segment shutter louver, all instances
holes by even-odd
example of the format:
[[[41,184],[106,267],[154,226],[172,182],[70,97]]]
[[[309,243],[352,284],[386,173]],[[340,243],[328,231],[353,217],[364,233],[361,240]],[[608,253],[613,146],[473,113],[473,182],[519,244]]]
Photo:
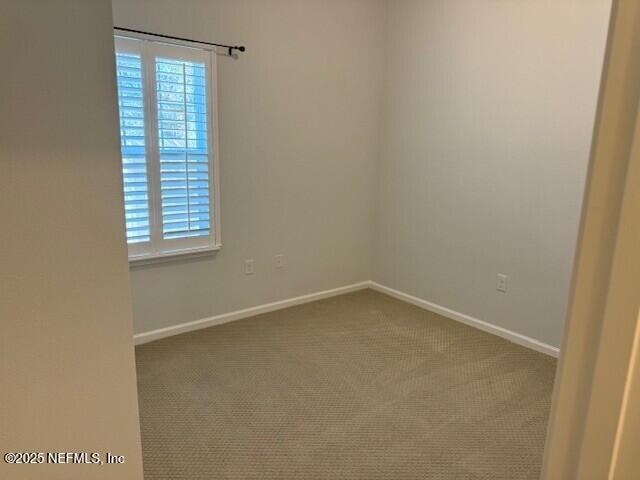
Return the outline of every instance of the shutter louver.
[[[144,108],[142,64],[140,55],[129,53],[123,53],[117,52],[116,57],[117,79],[120,121],[121,149],[123,172],[125,214],[127,243],[132,244],[150,241],[150,229],[149,190],[147,169]]]
[[[164,239],[174,239],[210,236],[210,205],[209,164],[207,112],[207,90],[205,65],[201,63],[168,58],[157,57],[155,61],[156,69],[156,86],[160,172],[160,185],[162,213],[162,230]]]

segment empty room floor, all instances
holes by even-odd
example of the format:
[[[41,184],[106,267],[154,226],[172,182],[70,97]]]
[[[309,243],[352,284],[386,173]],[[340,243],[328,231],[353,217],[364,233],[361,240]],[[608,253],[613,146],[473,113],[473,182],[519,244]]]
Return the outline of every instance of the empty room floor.
[[[539,476],[556,365],[555,359],[376,292],[364,290],[153,342],[136,348],[137,367],[145,479],[379,479],[534,480]]]

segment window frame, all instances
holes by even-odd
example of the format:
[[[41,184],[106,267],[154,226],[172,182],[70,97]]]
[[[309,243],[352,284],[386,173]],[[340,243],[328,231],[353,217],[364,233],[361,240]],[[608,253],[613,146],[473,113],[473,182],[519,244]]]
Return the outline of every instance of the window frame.
[[[146,165],[147,169],[149,218],[150,226],[150,241],[127,245],[130,264],[150,263],[155,260],[164,261],[189,256],[199,256],[217,251],[222,247],[221,226],[219,158],[217,68],[215,47],[207,48],[184,41],[161,41],[151,35],[114,33],[115,52],[131,53],[140,55],[142,71]],[[155,59],[164,55],[170,58],[204,63],[207,82],[206,88],[208,172],[209,178],[209,211],[210,235],[203,237],[165,239],[163,235],[161,190],[160,185],[160,160],[156,74]]]

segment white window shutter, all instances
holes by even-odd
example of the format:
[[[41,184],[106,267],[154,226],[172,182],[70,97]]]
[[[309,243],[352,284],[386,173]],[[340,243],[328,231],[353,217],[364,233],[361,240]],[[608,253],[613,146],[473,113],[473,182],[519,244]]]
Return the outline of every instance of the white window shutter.
[[[126,228],[127,243],[132,244],[151,241],[149,201],[149,188],[146,153],[144,91],[144,82],[141,55],[133,53],[119,53],[116,56],[119,109],[120,117],[121,150],[123,173]]]
[[[173,239],[209,236],[211,232],[210,201],[207,98],[207,79],[205,65],[201,63],[169,58],[157,57],[155,61],[156,73],[156,92],[158,124],[158,148],[159,152],[162,210],[162,233],[164,239]]]
[[[143,39],[126,38],[118,36],[115,43],[119,106],[127,241],[131,260],[145,259],[218,249],[220,245],[219,197],[217,155],[215,58],[210,51]]]

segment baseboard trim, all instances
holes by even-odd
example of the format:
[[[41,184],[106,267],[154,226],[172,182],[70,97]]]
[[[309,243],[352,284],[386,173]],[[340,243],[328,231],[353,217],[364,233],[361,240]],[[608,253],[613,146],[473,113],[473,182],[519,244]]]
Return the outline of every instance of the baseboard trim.
[[[461,313],[425,300],[385,286],[372,281],[368,285],[372,289],[432,312],[498,336],[508,340],[514,343],[545,354],[555,357],[559,357],[559,349],[529,337]]]
[[[168,337],[230,322],[282,309],[348,293],[369,288],[371,284],[370,280],[362,282],[328,290],[313,293],[257,306],[218,315],[198,320],[171,326],[147,332],[139,333],[134,335],[134,344],[139,345]]]
[[[372,281],[364,281],[358,283],[283,300],[222,314],[190,322],[175,325],[147,332],[139,333],[134,335],[134,344],[139,345],[168,337],[230,322],[286,308],[369,288],[435,313],[478,329],[498,336],[517,344],[554,357],[559,357],[559,349],[529,337],[489,323],[456,311]]]

